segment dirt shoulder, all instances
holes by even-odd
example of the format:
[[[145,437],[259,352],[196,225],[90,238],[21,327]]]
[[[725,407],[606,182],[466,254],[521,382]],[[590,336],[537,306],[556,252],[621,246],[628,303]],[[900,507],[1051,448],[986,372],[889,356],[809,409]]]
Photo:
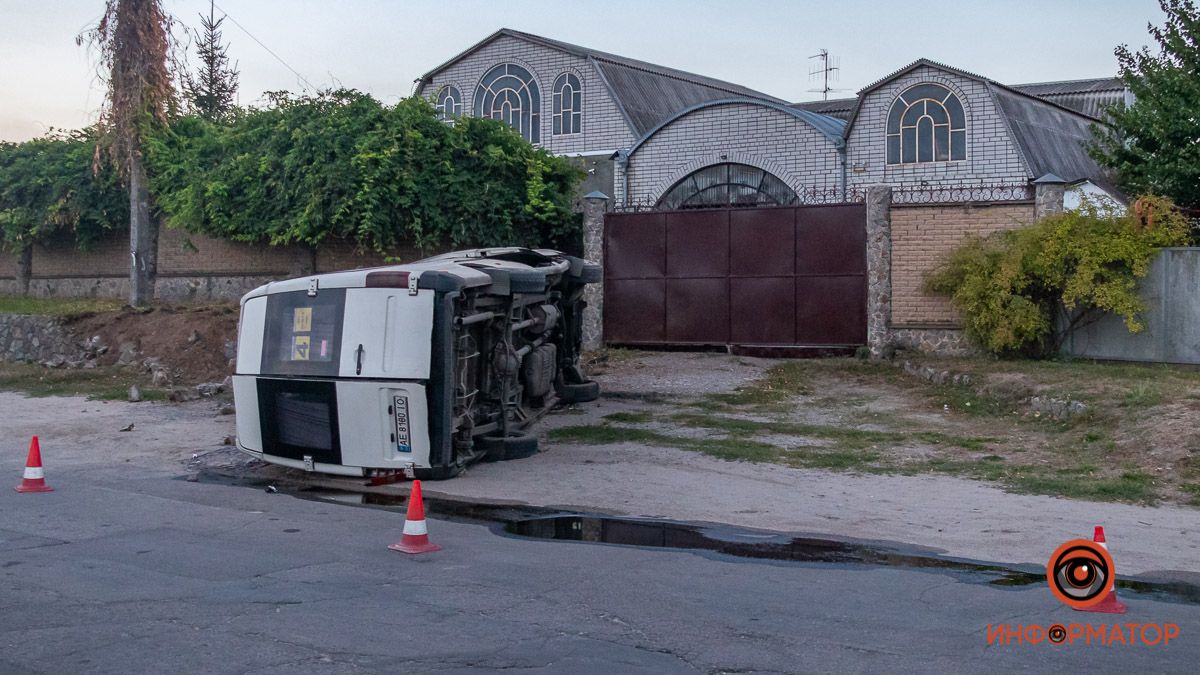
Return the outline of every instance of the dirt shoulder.
[[[1013,493],[1047,491],[1059,484],[1033,480],[1057,476],[1068,481],[1092,472],[1099,481],[1111,480],[1100,468],[1106,460],[1115,472],[1148,471],[1147,465],[1125,466],[1136,453],[1123,443],[1144,442],[1148,459],[1166,456],[1144,429],[1124,425],[1155,424],[1162,406],[1176,406],[1191,388],[1189,372],[1151,373],[1171,395],[1154,396],[1135,383],[1146,374],[1134,372],[1124,386],[1100,379],[1097,371],[1070,371],[1089,386],[1076,390],[1093,412],[1063,422],[1038,413],[1014,393],[1042,383],[1039,374],[999,372],[1001,382],[1024,376],[1030,380],[1003,394],[993,387],[983,365],[957,364],[961,372],[975,367],[971,385],[933,385],[894,366],[852,361],[772,361],[715,354],[614,352],[591,366],[606,392],[600,401],[555,412],[538,425],[542,452],[528,459],[474,466],[459,478],[425,485],[428,493],[462,498],[730,524],[768,530],[906,543],[966,558],[1039,565],[1062,540],[1088,535],[1095,524],[1104,524],[1122,574],[1149,574],[1200,581],[1200,509],[1169,503],[1170,487],[1191,464],[1168,463],[1152,482],[1158,506]],[[114,472],[128,461],[156,466],[166,475],[184,475],[206,465],[306,480],[305,473],[250,465],[244,456],[221,443],[235,425],[218,400],[181,404],[102,402],[75,397],[35,398],[0,391],[0,406],[8,412],[6,466],[18,468],[31,434],[41,434],[50,478],[56,461]],[[1125,412],[1111,420],[1094,417],[1115,397],[1099,397],[1097,388],[1111,386],[1135,393],[1115,405]],[[1191,457],[1192,420],[1186,416],[1175,421],[1177,455]],[[981,466],[1014,466],[1013,472],[973,473]],[[343,480],[346,489],[357,489],[362,481]],[[1103,498],[1128,498],[1124,488]]]
[[[1123,473],[1140,469],[1122,466],[1130,452],[1093,436],[1129,420],[1156,417],[1141,407],[1114,421],[1085,415],[1066,421],[1040,414],[1010,388],[1003,406],[981,372],[970,385],[932,385],[892,365],[848,362],[780,362],[704,353],[619,353],[597,369],[607,395],[599,402],[559,412],[541,423],[543,453],[526,460],[478,466],[455,480],[430,485],[426,490],[454,496],[724,523],[774,530],[904,542],[946,551],[949,555],[1037,565],[1063,540],[1088,535],[1095,524],[1105,524],[1123,573],[1200,574],[1200,510],[1187,506],[1109,503],[1012,492],[1045,492],[1092,475],[1089,490],[1107,500],[1128,496],[1121,480],[1078,463],[1107,460]],[[1080,364],[1091,387],[1106,387],[1090,364]],[[982,466],[1011,464],[1018,468],[973,473]],[[967,409],[996,404],[996,414]],[[1069,444],[1092,434],[1087,446]],[[1171,484],[1165,475],[1149,485]],[[1101,398],[1086,398],[1097,408]]]
[[[222,304],[195,306],[157,306],[138,310],[120,306],[120,301],[99,299],[16,298],[0,296],[0,312],[52,317],[56,323],[55,333],[67,335],[41,351],[42,357],[26,356],[25,361],[0,361],[0,390],[18,391],[37,396],[80,395],[103,400],[126,400],[135,385],[144,400],[161,400],[170,397],[192,398],[197,395],[196,385],[206,385],[207,396],[233,372],[238,314],[236,305]]]

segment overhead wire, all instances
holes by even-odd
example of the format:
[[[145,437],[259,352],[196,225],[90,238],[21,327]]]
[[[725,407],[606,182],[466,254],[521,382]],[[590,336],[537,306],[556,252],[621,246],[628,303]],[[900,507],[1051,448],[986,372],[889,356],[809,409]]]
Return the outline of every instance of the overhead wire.
[[[315,91],[318,89],[313,84],[298,71],[289,64],[281,57],[240,23],[222,7],[214,3],[213,5],[220,11],[237,27],[284,66],[293,73],[304,86],[311,90]]]

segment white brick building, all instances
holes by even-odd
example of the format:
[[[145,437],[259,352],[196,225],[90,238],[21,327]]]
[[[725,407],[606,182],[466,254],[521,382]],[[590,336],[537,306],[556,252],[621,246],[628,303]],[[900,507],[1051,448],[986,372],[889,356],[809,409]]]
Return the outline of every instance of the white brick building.
[[[781,204],[832,200],[873,183],[903,186],[1020,185],[1050,173],[1068,181],[1107,186],[1103,174],[1082,147],[1103,105],[1123,99],[1127,94],[1118,79],[1007,86],[924,58],[881,79],[847,100],[792,104],[742,86],[503,28],[420,78],[418,89],[448,115],[467,114],[505,119],[530,140],[555,153],[583,158],[590,175],[583,188],[612,195],[616,206],[639,204],[672,207]]]

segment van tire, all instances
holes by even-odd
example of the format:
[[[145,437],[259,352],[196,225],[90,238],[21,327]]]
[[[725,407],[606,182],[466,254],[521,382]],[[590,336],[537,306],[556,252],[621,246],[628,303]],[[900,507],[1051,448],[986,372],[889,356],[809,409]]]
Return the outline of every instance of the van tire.
[[[475,439],[476,445],[485,452],[484,461],[491,462],[525,458],[536,454],[538,450],[538,441],[535,436],[519,432],[509,432],[507,436],[491,435],[480,436]]]
[[[557,387],[557,391],[560,401],[565,404],[569,404],[585,403],[594,401],[599,397],[600,389],[599,384],[593,380],[589,380],[577,384],[559,383]]]

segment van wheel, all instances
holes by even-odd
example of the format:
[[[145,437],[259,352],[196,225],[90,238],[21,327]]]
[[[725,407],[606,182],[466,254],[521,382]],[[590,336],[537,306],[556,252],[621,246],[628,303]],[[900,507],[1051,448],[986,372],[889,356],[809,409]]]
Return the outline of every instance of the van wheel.
[[[522,432],[512,431],[505,436],[495,435],[478,436],[475,440],[476,446],[484,451],[484,461],[491,462],[525,458],[536,454],[538,450],[538,442],[536,437]]]
[[[557,392],[561,401],[565,404],[587,403],[595,400],[599,397],[600,389],[599,385],[594,379],[576,384],[560,383],[557,388]]]

